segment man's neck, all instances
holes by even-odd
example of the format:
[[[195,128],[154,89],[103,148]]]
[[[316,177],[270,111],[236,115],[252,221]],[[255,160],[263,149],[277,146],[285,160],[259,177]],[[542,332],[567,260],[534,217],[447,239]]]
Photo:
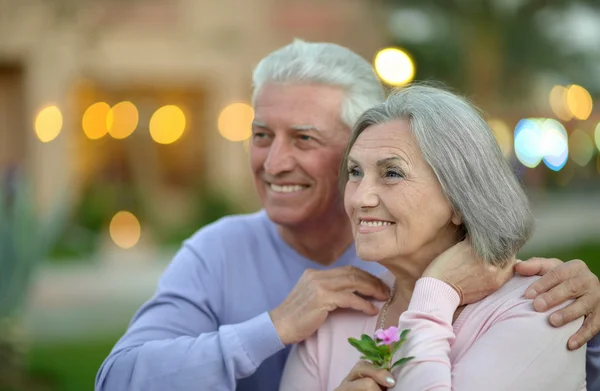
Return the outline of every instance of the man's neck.
[[[342,256],[349,246],[353,245],[353,237],[351,229],[351,225],[346,215],[324,218],[320,221],[311,222],[299,227],[288,227],[279,225],[278,230],[285,242],[286,242],[299,253],[305,257],[315,262],[325,266],[330,265]]]

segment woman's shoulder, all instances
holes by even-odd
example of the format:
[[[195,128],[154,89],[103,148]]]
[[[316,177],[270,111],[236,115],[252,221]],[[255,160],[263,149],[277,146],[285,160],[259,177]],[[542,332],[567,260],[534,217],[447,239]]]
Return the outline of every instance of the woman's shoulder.
[[[558,306],[543,312],[536,311],[533,306],[533,300],[525,298],[525,293],[529,286],[542,277],[540,276],[523,276],[515,274],[508,282],[495,292],[478,302],[467,306],[455,324],[455,328],[462,326],[464,323],[481,322],[485,318],[485,324],[489,326],[508,318],[529,318],[532,322],[534,318],[542,318],[546,319],[551,313],[562,307],[567,305],[572,301],[568,301]]]

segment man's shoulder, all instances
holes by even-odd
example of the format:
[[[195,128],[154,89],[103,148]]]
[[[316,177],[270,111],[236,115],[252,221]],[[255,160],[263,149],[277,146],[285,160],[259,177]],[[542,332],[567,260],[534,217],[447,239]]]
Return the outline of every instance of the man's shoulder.
[[[244,214],[231,215],[225,216],[199,229],[189,238],[185,242],[186,246],[197,250],[209,247],[212,248],[218,248],[239,247],[245,243],[254,242],[267,234],[269,221],[265,211],[263,210],[257,212]]]

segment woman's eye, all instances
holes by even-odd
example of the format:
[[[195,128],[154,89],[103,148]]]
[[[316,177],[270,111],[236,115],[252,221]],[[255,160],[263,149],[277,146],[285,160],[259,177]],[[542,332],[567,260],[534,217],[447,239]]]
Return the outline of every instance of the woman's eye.
[[[385,177],[390,178],[404,178],[404,176],[401,172],[394,170],[387,170],[385,173]]]
[[[360,176],[361,175],[360,171],[356,168],[349,168],[348,170],[348,174],[350,178],[355,178]]]

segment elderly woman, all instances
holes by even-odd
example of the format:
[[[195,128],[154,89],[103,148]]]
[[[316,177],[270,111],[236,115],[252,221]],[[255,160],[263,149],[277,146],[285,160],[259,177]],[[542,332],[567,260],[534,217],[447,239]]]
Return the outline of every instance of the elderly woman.
[[[585,390],[585,348],[574,351],[567,350],[567,339],[582,325],[582,319],[560,328],[551,327],[547,320],[548,314],[536,312],[524,295],[525,290],[537,277],[512,276],[516,253],[531,235],[533,220],[526,196],[503,156],[490,129],[475,109],[463,99],[443,90],[432,87],[415,85],[395,92],[383,103],[365,112],[355,126],[342,167],[342,176],[345,180],[345,208],[352,222],[358,256],[365,260],[381,263],[390,272],[383,278],[393,289],[389,302],[376,304],[381,310],[377,316],[341,310],[334,313],[311,338],[293,348],[279,390],[380,390],[380,385],[403,391],[440,390],[541,390],[546,391]],[[360,360],[360,353],[348,343],[348,338],[368,334],[392,326],[412,330],[397,356],[415,356],[413,360],[389,373]],[[461,292],[444,271],[452,267],[469,267],[475,274],[494,267],[509,280],[500,290],[475,303],[464,306]]]

